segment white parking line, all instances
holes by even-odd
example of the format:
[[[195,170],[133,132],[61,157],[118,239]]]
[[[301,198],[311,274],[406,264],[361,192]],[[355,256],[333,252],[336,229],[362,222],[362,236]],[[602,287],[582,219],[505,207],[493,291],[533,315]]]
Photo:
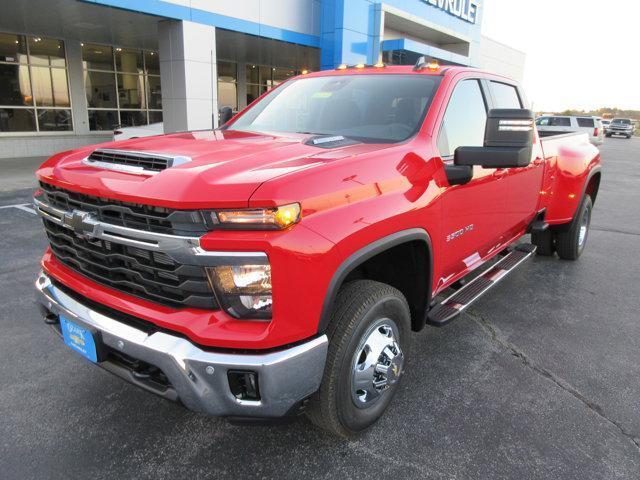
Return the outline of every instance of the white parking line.
[[[30,203],[27,203],[23,204],[16,204],[12,205],[0,206],[0,210],[4,209],[15,208],[29,213],[33,215],[37,215],[36,211],[32,208],[29,207]]]

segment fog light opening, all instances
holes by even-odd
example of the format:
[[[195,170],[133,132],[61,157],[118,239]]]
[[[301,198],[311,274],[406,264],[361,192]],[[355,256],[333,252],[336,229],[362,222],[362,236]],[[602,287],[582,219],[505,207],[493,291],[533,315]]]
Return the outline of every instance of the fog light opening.
[[[246,401],[259,401],[260,397],[257,372],[248,371],[229,371],[228,374],[229,387],[232,394],[237,400]]]

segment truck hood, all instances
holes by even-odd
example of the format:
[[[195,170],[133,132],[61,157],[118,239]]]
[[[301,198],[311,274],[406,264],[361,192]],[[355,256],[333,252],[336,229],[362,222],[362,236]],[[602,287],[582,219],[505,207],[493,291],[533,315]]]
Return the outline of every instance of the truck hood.
[[[131,202],[182,209],[239,207],[247,205],[252,194],[263,182],[304,169],[312,168],[344,157],[362,154],[390,146],[386,144],[357,144],[334,148],[322,148],[304,143],[310,135],[282,136],[233,131],[197,131],[107,143],[62,153],[52,157],[44,163],[36,173],[40,180],[67,189],[91,195]],[[102,148],[190,157],[192,161],[168,169],[154,175],[143,175],[114,171],[85,164],[83,160],[98,148]]]

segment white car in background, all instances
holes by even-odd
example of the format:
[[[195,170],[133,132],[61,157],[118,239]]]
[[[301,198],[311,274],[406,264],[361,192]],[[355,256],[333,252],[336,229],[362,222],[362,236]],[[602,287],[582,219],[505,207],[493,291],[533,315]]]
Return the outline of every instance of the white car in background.
[[[544,115],[536,119],[536,126],[541,137],[571,133],[576,132],[582,132],[587,133],[592,144],[598,146],[603,144],[605,135],[603,123],[598,117],[590,116],[572,116],[550,115]]]
[[[161,122],[147,125],[132,127],[122,127],[114,129],[114,140],[117,141],[159,135],[164,135],[164,130],[163,123]]]

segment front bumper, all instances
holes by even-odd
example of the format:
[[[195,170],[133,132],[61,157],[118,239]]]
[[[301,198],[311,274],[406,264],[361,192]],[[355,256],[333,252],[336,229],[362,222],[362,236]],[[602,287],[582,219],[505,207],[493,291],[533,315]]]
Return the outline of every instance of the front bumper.
[[[160,370],[168,380],[168,388],[157,390],[137,380],[135,374],[106,360],[97,364],[108,370],[148,390],[170,399],[181,401],[188,409],[214,416],[257,418],[275,418],[284,416],[297,408],[302,401],[319,389],[326,360],[328,341],[325,335],[281,351],[247,354],[206,351],[182,337],[159,331],[149,333],[92,309],[73,298],[54,285],[48,275],[41,271],[36,281],[38,300],[50,317],[62,315],[88,329],[99,332],[102,342],[107,348],[143,362]],[[228,373],[232,370],[252,371],[257,374],[259,384],[260,400],[240,400],[233,395],[229,386]]]

